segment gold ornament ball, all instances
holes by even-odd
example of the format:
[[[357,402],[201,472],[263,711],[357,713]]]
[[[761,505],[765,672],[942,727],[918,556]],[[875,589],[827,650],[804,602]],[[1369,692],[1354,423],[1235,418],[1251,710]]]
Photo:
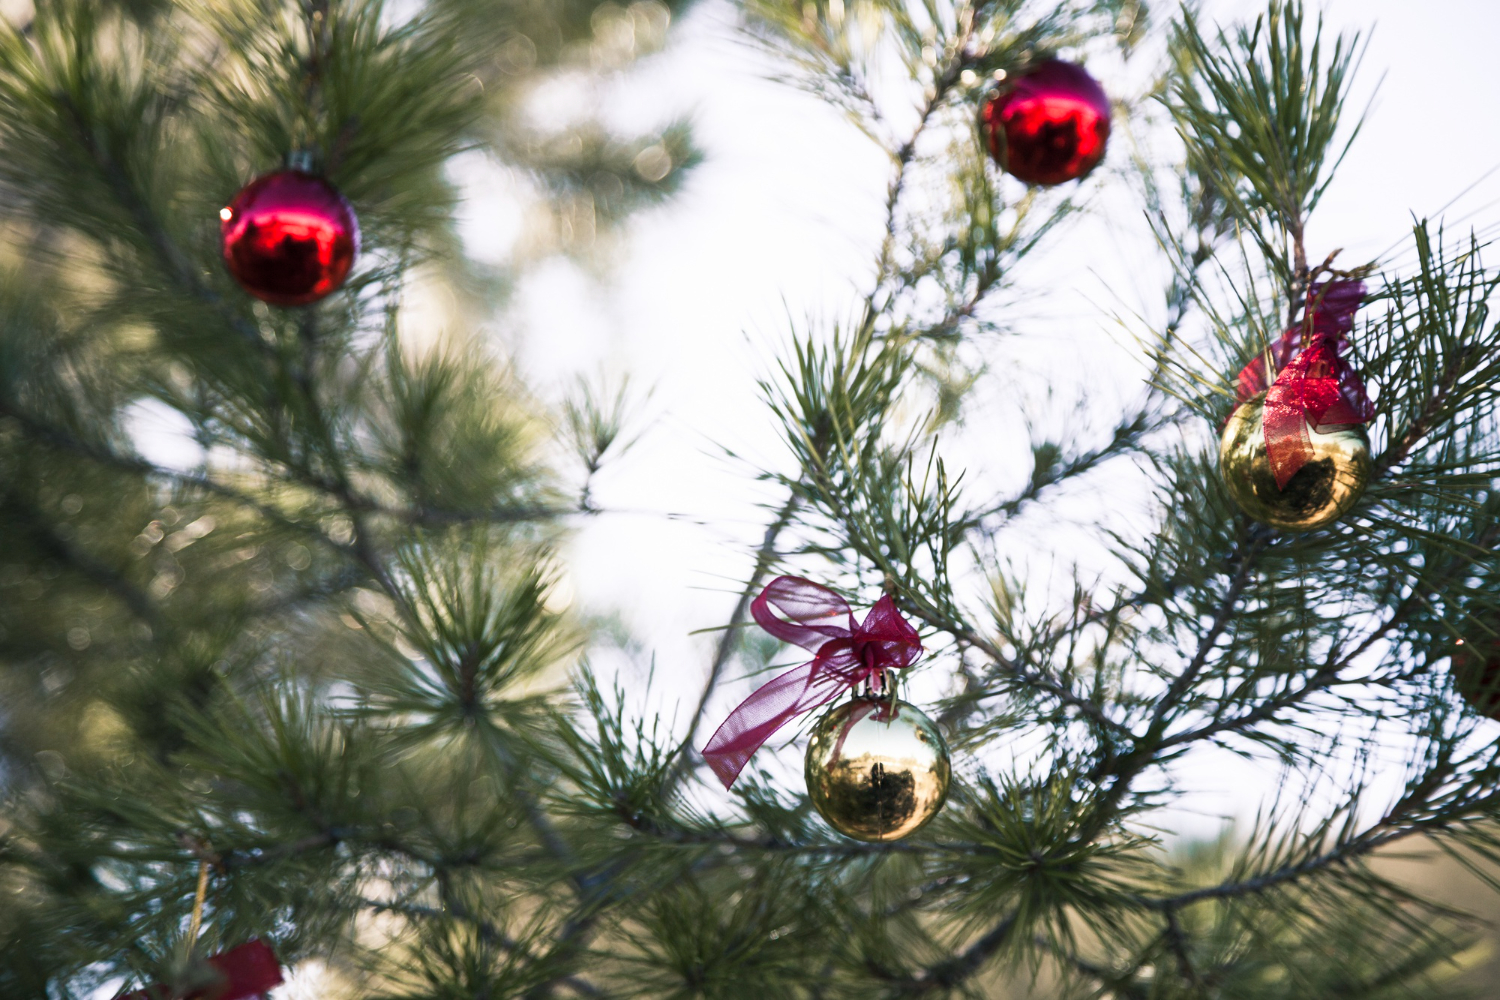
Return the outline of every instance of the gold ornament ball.
[[[1336,425],[1320,429],[1309,426],[1312,456],[1282,489],[1278,486],[1266,452],[1263,424],[1265,398],[1262,394],[1238,407],[1230,418],[1221,436],[1220,471],[1232,497],[1245,513],[1256,520],[1287,531],[1308,531],[1328,525],[1349,511],[1357,503],[1371,477],[1372,467],[1368,439],[1361,425]]]
[[[832,827],[846,836],[869,842],[893,841],[906,837],[931,820],[941,808],[949,791],[951,776],[948,748],[933,722],[913,706],[902,701],[860,697],[833,708],[813,729],[806,757],[805,773],[808,790],[814,806]]]

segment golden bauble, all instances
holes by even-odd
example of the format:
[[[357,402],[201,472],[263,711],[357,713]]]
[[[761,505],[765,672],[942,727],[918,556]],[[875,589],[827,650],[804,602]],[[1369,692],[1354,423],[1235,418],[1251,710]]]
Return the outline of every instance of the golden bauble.
[[[1328,525],[1349,511],[1359,500],[1373,472],[1367,435],[1361,425],[1338,425],[1319,429],[1309,426],[1312,455],[1283,488],[1278,487],[1266,453],[1263,423],[1265,397],[1263,393],[1236,409],[1222,432],[1219,469],[1232,497],[1245,513],[1256,520],[1287,531],[1307,531]]]
[[[893,841],[906,837],[936,816],[947,796],[951,777],[948,748],[933,722],[913,706],[898,700],[858,698],[833,708],[813,729],[806,757],[805,771],[808,790],[814,806],[833,828],[850,837],[865,841]]]

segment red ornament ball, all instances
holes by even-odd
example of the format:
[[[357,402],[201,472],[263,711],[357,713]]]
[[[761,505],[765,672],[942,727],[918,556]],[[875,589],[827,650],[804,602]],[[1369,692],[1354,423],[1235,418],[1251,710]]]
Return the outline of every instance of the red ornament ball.
[[[321,177],[295,170],[283,170],[260,177],[242,189],[220,213],[223,254],[229,271],[247,292],[269,303],[286,306],[306,305],[324,297],[343,285],[359,250],[360,234],[355,212],[339,191]]]
[[[1455,646],[1451,655],[1450,668],[1457,691],[1476,712],[1500,721],[1500,641],[1486,642],[1482,640],[1477,643],[1463,642]]]
[[[1004,170],[1028,184],[1049,186],[1084,177],[1102,160],[1110,130],[1110,105],[1100,85],[1080,66],[1057,60],[1047,60],[1028,69],[991,96],[984,105],[981,117],[991,154]]]

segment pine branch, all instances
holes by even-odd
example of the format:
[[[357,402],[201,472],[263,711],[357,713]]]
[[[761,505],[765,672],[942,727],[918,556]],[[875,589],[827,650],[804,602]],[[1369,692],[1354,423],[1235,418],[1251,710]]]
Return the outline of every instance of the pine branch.
[[[226,851],[207,860],[216,867],[229,868],[266,865],[339,846],[353,838],[355,832],[337,827],[329,827],[295,841],[266,848],[260,848],[252,852],[237,850]]]
[[[366,575],[354,567],[350,566],[317,582],[311,586],[282,594],[271,600],[248,606],[245,612],[247,618],[260,619],[277,617],[308,605],[325,602],[334,597],[345,594],[367,581]]]
[[[280,526],[313,534],[328,544],[341,549],[337,543],[245,492],[217,481],[207,476],[162,467],[138,458],[123,456],[103,447],[94,445],[41,422],[0,398],[0,416],[15,420],[31,437],[52,447],[77,454],[105,466],[173,483],[181,487],[197,489],[216,495],[252,510]]]
[[[915,128],[893,156],[894,172],[888,188],[885,210],[885,234],[877,264],[877,285],[867,301],[867,309],[862,329],[870,326],[881,311],[874,308],[875,299],[881,286],[893,267],[897,233],[897,211],[907,180],[907,173],[915,155],[916,145],[929,126],[933,116],[958,81],[969,60],[965,50],[972,35],[974,22],[972,18],[962,25],[951,59],[936,77],[931,91],[921,106]]]
[[[910,996],[919,996],[939,991],[947,991],[961,986],[978,972],[990,958],[1008,943],[1017,923],[1016,915],[1012,914],[1003,918],[959,954],[932,965],[897,986],[900,992]]]
[[[312,0],[295,10],[131,11],[71,33],[67,0],[0,73],[27,107],[0,111],[21,224],[65,207],[65,185],[27,178],[24,164],[55,163],[99,205],[46,221],[49,239],[77,231],[98,245],[78,274],[117,281],[101,310],[96,282],[72,281],[56,245],[29,264],[57,288],[56,331],[100,350],[38,357],[57,378],[0,403],[21,429],[16,464],[76,457],[177,503],[232,508],[250,531],[201,565],[254,565],[208,580],[175,649],[146,648],[139,673],[180,654],[217,684],[203,712],[185,708],[183,758],[118,759],[118,769],[17,796],[17,830],[0,849],[0,884],[21,883],[23,917],[0,912],[0,953],[49,952],[37,992],[87,993],[120,971],[143,978],[180,941],[181,868],[203,858],[227,872],[210,935],[272,934],[300,955],[345,953],[361,910],[404,918],[395,978],[420,982],[411,995],[970,995],[1007,956],[1060,974],[1060,990],[1133,999],[1229,992],[1418,990],[1440,946],[1350,960],[1327,978],[1298,967],[1332,913],[1383,944],[1413,900],[1366,867],[1370,853],[1415,833],[1454,838],[1497,815],[1495,751],[1474,749],[1473,718],[1450,708],[1424,635],[1481,619],[1493,596],[1493,374],[1457,344],[1486,344],[1478,252],[1387,290],[1397,305],[1375,372],[1416,372],[1420,391],[1383,393],[1390,440],[1375,477],[1388,488],[1341,528],[1295,537],[1247,525],[1208,482],[1212,461],[1155,440],[1203,406],[1208,367],[1300,303],[1312,278],[1303,231],[1338,162],[1334,140],[1352,49],[1303,44],[1301,4],[1270,0],[1267,26],[1203,39],[1189,17],[1177,34],[1174,112],[1189,153],[1181,188],[1196,246],[1154,222],[1173,275],[1146,399],[1122,410],[1110,439],[1076,452],[1041,441],[1029,484],[967,510],[937,451],[986,313],[1017,261],[1076,208],[1066,194],[1006,197],[973,128],[990,70],[1018,71],[1058,50],[1086,52],[1141,12],[1133,0],[845,6],[844,0],[752,0],[751,16],[891,158],[870,291],[828,345],[805,337],[766,391],[797,464],[765,528],[681,742],[615,704],[539,691],[547,669],[575,653],[569,624],[542,610],[543,570],[509,604],[510,570],[555,558],[547,541],[570,513],[595,513],[587,477],[577,506],[560,501],[523,446],[542,421],[465,403],[507,394],[468,361],[408,365],[398,336],[401,274],[450,236],[444,159],[499,126],[473,108],[516,104],[538,79],[517,65],[562,67],[646,36],[658,5],[576,5],[505,13],[453,0],[395,24],[375,5]],[[965,748],[1020,723],[1028,776],[970,774],[931,839],[857,844],[824,831],[805,803],[754,786],[728,819],[717,794],[689,802],[704,714],[741,648],[750,601],[787,557],[822,558],[850,593],[888,590],[969,687],[948,702]],[[1326,718],[1394,719],[1403,711],[1421,730],[1404,796],[1364,829],[1352,805],[1310,831],[1298,825],[1191,881],[1171,867],[1135,817],[1178,789],[1145,780],[1200,742],[1250,743],[1320,766],[1275,727]],[[283,147],[320,147],[345,170],[375,262],[333,308],[250,312],[176,243],[170,154],[201,156],[182,176],[234,178]],[[1144,540],[1109,533],[1117,568],[1139,580],[1097,596],[1080,580],[1060,612],[1045,585],[995,572],[993,632],[967,613],[964,592],[989,572],[967,560],[1058,487],[1133,455],[1176,478],[1159,486],[1180,502]],[[127,453],[118,407],[156,398],[187,414],[207,455],[232,448],[251,473],[222,462],[179,473]],[[64,563],[139,614],[169,611],[51,525],[26,484],[4,487],[20,500],[26,555]],[[580,154],[516,153],[547,190],[599,198],[641,148],[601,139]],[[102,689],[73,699],[125,717],[61,746],[80,775],[131,710]],[[318,605],[363,581],[385,594],[350,633]],[[579,450],[590,478],[618,428],[589,410]],[[878,120],[890,67],[916,122],[901,136]],[[192,64],[130,62],[164,49],[171,33],[210,35]],[[300,574],[306,536],[322,540],[315,582],[278,569],[273,548]],[[270,675],[277,693],[263,712],[234,707]],[[1179,331],[1193,307],[1209,314],[1207,347]],[[1246,234],[1243,274],[1217,258],[1222,242]],[[1346,680],[1372,684],[1382,704],[1335,697]],[[934,418],[912,413],[928,375],[940,389]],[[955,138],[955,157],[928,156],[941,130]],[[385,310],[385,356],[364,349]],[[483,100],[453,96],[471,67]],[[371,878],[390,882],[391,900],[363,899]],[[1167,375],[1197,386],[1174,405]],[[1399,519],[1377,506],[1416,494]],[[931,443],[934,456],[924,482],[915,457]],[[133,132],[117,107],[148,112]],[[234,584],[275,593],[236,601]],[[218,850],[182,831],[211,830]]]
[[[520,952],[533,962],[541,960],[525,946],[493,923],[474,914],[463,907],[440,909],[409,903],[387,902],[362,897],[359,904],[364,908],[377,912],[394,913],[405,917],[438,921],[456,919],[476,927],[484,941],[496,944],[510,952]],[[606,995],[601,989],[584,979],[573,975],[563,975],[556,980],[557,984],[566,987],[578,995],[596,997]]]
[[[1390,829],[1399,818],[1394,814],[1389,814],[1365,832],[1331,850],[1302,861],[1247,879],[1224,883],[1163,898],[1140,898],[1138,904],[1165,913],[1172,913],[1199,901],[1231,899],[1263,893],[1323,872],[1329,868],[1347,863],[1422,830],[1417,827]]]
[[[212,308],[239,338],[267,359],[274,359],[275,353],[256,328],[235,312],[222,297],[203,282],[187,257],[176,245],[126,173],[98,140],[96,130],[67,95],[59,94],[55,98],[74,126],[77,140],[91,157],[101,176],[154,252],[164,272],[192,297]]]
[[[1166,738],[1160,745],[1163,750],[1214,738],[1228,732],[1242,731],[1258,723],[1272,720],[1282,711],[1300,704],[1313,695],[1337,683],[1344,671],[1424,605],[1425,599],[1440,592],[1441,587],[1461,575],[1468,567],[1468,563],[1460,563],[1441,574],[1427,587],[1409,594],[1395,609],[1358,644],[1341,656],[1333,648],[1325,661],[1298,687],[1283,694],[1266,698],[1250,710],[1228,719],[1217,719],[1191,730]],[[1476,549],[1485,550],[1500,542],[1500,525],[1488,532],[1477,541]]]
[[[1237,567],[1208,627],[1199,637],[1197,650],[1187,666],[1157,701],[1147,731],[1139,737],[1132,736],[1130,751],[1122,755],[1111,752],[1102,760],[1091,777],[1096,784],[1110,778],[1109,785],[1092,807],[1090,816],[1077,833],[1079,843],[1092,842],[1109,827],[1136,778],[1157,761],[1171,742],[1163,738],[1173,710],[1190,690],[1231,618],[1250,580],[1254,561],[1268,540],[1268,533],[1257,529],[1251,531],[1245,549],[1229,556],[1229,565]]]
[[[1161,416],[1152,419],[1145,408],[1127,416],[1118,424],[1109,442],[1102,446],[1082,453],[1070,459],[1059,468],[1051,470],[1044,476],[1034,476],[1018,494],[965,517],[964,522],[979,527],[982,522],[997,515],[1003,515],[1006,520],[1015,517],[1026,504],[1041,502],[1049,492],[1098,467],[1110,459],[1138,452],[1143,446],[1144,438],[1175,421],[1177,417]]]
[[[1046,939],[1038,938],[1035,943],[1037,947],[1061,961],[1068,968],[1108,989],[1117,1000],[1151,1000],[1148,987],[1143,986],[1138,979],[1141,966],[1137,964],[1125,972],[1115,972],[1067,951],[1061,951]]]
[[[12,490],[4,489],[4,484],[0,484],[0,507],[8,507],[25,525],[33,541],[51,556],[72,567],[86,578],[116,596],[136,618],[151,626],[154,632],[161,628],[161,617],[158,609],[149,596],[119,572],[73,544],[57,533],[37,510]]]
[[[1017,682],[1041,692],[1068,707],[1076,710],[1104,731],[1129,739],[1134,739],[1135,734],[1128,726],[1109,715],[1104,707],[1090,699],[1076,694],[1072,689],[1018,660],[1005,656],[999,647],[963,623],[948,617],[924,602],[920,604],[912,603],[907,610],[926,624],[949,635],[958,641],[979,650],[995,664],[1013,676]]]
[[[169,468],[89,443],[44,423],[0,398],[0,417],[13,418],[35,439],[57,449],[72,452],[104,466],[214,494],[250,510],[283,527],[298,530],[346,555],[352,555],[351,548],[331,540],[323,533],[249,493],[204,474]],[[441,528],[474,524],[523,524],[557,519],[577,512],[573,509],[544,505],[501,508],[484,511],[455,511],[420,505],[408,508],[388,506],[302,469],[297,481],[331,496],[351,515],[368,515],[415,527]]]
[[[1449,356],[1432,394],[1422,409],[1406,428],[1397,440],[1393,441],[1374,463],[1371,480],[1377,481],[1402,464],[1414,449],[1434,428],[1436,420],[1460,379],[1467,371],[1467,366],[1476,348],[1468,347]]]
[[[1189,944],[1180,924],[1176,907],[1163,907],[1163,913],[1166,924],[1164,936],[1178,963],[1179,972],[1185,981],[1195,990],[1202,991],[1205,985],[1194,964],[1189,951]]]
[[[759,838],[738,837],[718,830],[702,831],[669,828],[644,816],[621,809],[620,819],[633,830],[664,842],[684,846],[719,846],[751,851],[843,857],[896,854],[968,854],[981,855],[995,853],[989,845],[952,842],[901,841],[869,842],[800,843],[775,836]]]
[[[1205,666],[1218,640],[1230,623],[1245,590],[1251,582],[1255,559],[1270,543],[1273,533],[1259,525],[1251,525],[1243,548],[1229,557],[1229,566],[1238,565],[1208,627],[1200,636],[1198,647],[1188,665],[1172,683],[1155,707],[1145,740],[1154,743],[1159,741],[1169,721],[1168,716],[1190,690]]]

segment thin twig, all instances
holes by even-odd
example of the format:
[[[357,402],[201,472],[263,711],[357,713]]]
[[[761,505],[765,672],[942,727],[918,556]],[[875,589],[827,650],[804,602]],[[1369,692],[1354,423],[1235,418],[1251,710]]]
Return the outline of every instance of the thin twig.
[[[1013,913],[999,920],[992,928],[957,955],[928,967],[909,981],[901,992],[915,996],[939,990],[948,990],[958,986],[978,972],[985,962],[1006,944],[1016,925],[1017,916]]]
[[[1176,907],[1167,907],[1162,910],[1166,926],[1164,934],[1166,942],[1177,959],[1180,974],[1194,989],[1201,990],[1203,985],[1189,951],[1187,939],[1180,924]]]

